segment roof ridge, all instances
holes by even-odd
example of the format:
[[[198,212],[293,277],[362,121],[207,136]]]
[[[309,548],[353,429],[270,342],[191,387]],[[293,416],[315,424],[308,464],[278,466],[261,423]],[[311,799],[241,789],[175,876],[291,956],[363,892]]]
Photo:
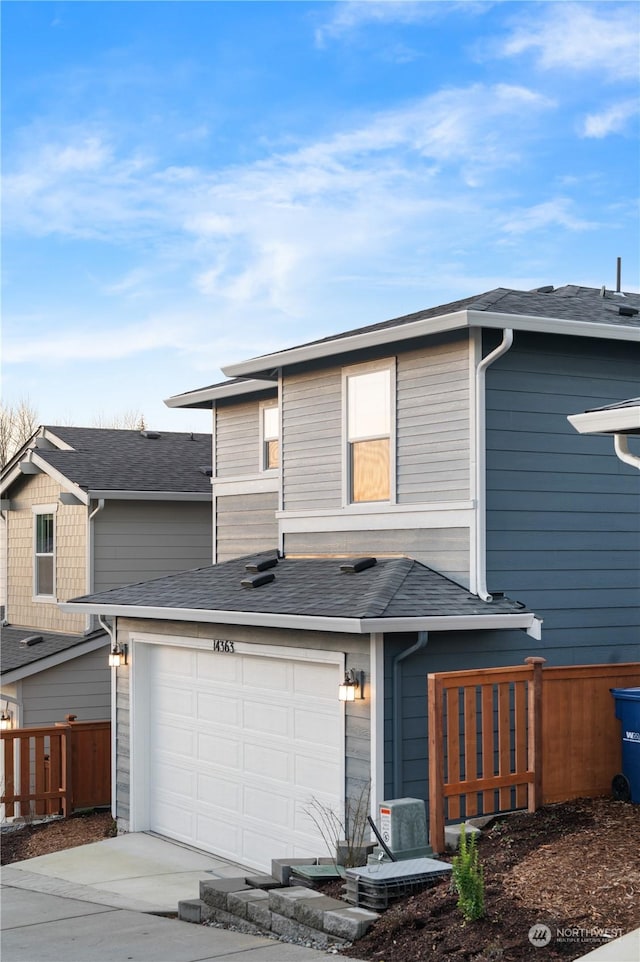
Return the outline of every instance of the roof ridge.
[[[366,618],[382,617],[396,594],[400,589],[413,568],[415,561],[407,557],[401,557],[387,560],[375,585],[367,592],[363,596],[364,609],[361,617]],[[367,598],[369,603],[367,608]]]

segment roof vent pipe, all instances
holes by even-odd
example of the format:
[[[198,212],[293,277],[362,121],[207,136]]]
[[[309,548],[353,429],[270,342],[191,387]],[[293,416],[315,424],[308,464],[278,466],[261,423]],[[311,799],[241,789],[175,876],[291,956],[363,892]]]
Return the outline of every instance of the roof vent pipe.
[[[616,268],[616,294],[621,292],[621,257],[617,257]]]

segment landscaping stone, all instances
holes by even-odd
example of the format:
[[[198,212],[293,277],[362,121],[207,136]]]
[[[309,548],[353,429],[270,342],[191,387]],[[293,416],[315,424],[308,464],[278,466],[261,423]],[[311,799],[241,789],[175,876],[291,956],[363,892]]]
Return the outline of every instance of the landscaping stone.
[[[227,893],[226,911],[230,912],[239,917],[244,918],[248,918],[247,911],[248,903],[252,902],[265,901],[268,903],[268,893],[264,891],[255,889],[250,889],[247,891]]]
[[[273,877],[283,885],[288,885],[291,872],[291,866],[298,865],[316,865],[318,860],[314,857],[307,858],[294,858],[274,859],[271,863],[271,873]]]
[[[462,824],[446,825],[444,834],[445,842],[445,847],[452,850],[458,850],[460,837],[463,825]],[[465,832],[467,837],[480,834],[480,829],[474,825],[469,823],[464,823]]]
[[[310,941],[322,947],[344,944],[344,940],[322,931],[304,925],[289,918],[273,913],[272,918],[272,932],[286,939]]]
[[[242,891],[249,890],[250,886],[244,881],[244,878],[226,878],[228,879],[204,880],[200,881],[200,899],[213,908],[226,910],[227,905],[227,896],[230,892],[234,893]]]
[[[259,935],[263,934],[263,930],[257,925],[245,919],[240,918],[237,916],[221,909],[213,909],[211,917],[213,921],[219,924],[243,933],[253,935]]]
[[[325,931],[349,941],[354,941],[364,936],[369,928],[379,917],[378,913],[359,908],[342,908],[338,910],[325,912],[323,924]]]
[[[247,919],[257,925],[264,931],[271,931],[272,919],[272,913],[268,906],[268,898],[264,901],[254,901],[247,903]]]
[[[280,887],[281,883],[276,880],[273,876],[267,875],[257,875],[255,876],[245,877],[245,882],[253,888],[267,891],[271,889]]]
[[[201,899],[192,899],[190,900],[181,900],[178,904],[178,915],[181,921],[189,922],[199,924],[203,921],[202,913],[202,909],[205,904]]]
[[[331,910],[338,910],[346,907],[342,901],[326,896],[320,895],[320,898],[308,899],[303,899],[295,903],[293,907],[293,915],[294,919],[304,924],[320,930],[323,930],[324,913]]]
[[[313,890],[300,886],[273,890],[268,893],[270,909],[288,918],[293,919],[294,915],[295,904],[302,899],[312,900],[322,898],[322,894]]]

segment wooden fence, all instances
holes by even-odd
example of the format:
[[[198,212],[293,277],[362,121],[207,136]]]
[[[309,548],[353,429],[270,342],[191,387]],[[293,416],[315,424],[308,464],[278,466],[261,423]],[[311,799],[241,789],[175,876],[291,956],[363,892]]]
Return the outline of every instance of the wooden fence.
[[[0,799],[4,819],[19,815],[26,817],[57,814],[66,816],[81,808],[108,806],[111,801],[111,726],[109,721],[76,722],[71,715],[67,720],[52,726],[4,730],[0,732],[2,751],[2,795]]]
[[[544,667],[544,658],[530,657],[523,666],[430,674],[428,678],[429,746],[429,809],[431,845],[436,853],[444,850],[444,822],[527,807],[532,812],[542,804],[609,793],[612,779],[621,767],[621,736],[610,688],[640,686],[640,663],[628,664]]]

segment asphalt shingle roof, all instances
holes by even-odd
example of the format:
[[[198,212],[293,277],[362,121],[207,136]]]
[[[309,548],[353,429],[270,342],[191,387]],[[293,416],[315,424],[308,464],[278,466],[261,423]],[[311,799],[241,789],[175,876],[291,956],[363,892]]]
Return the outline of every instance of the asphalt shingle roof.
[[[210,494],[211,444],[211,436],[207,434],[160,431],[157,437],[149,437],[136,430],[46,426],[48,431],[73,448],[69,450],[38,448],[37,454],[66,478],[85,490],[121,491],[182,492]]]
[[[275,574],[275,581],[249,590],[240,583],[253,575],[245,569],[248,562],[265,559],[263,555],[242,558],[153,580],[72,599],[72,603],[87,603],[122,606],[176,609],[196,609],[359,619],[376,618],[469,616],[522,613],[528,610],[521,604],[503,597],[486,603],[449,579],[414,560],[405,557],[380,559],[376,565],[356,574],[344,574],[340,564],[354,559],[280,559],[277,565],[269,570]]]
[[[3,674],[22,668],[54,655],[84,644],[88,641],[102,636],[107,641],[106,633],[100,631],[88,636],[82,636],[49,632],[31,628],[2,627],[1,638],[1,670]],[[30,646],[21,646],[21,640],[34,636],[42,637],[42,641]]]

